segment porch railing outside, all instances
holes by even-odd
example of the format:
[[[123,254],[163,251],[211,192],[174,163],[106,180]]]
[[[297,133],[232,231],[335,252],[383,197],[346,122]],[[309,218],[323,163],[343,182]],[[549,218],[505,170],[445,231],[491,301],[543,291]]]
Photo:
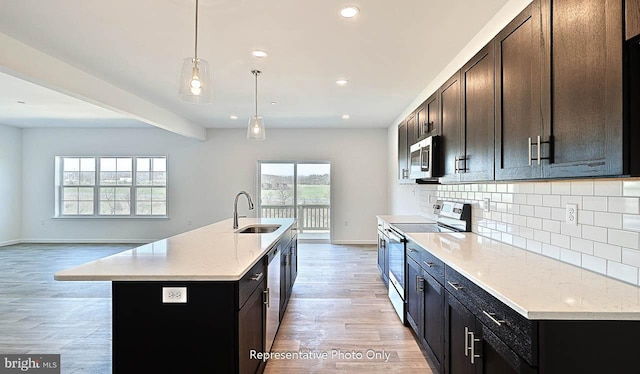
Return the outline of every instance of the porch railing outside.
[[[298,225],[298,231],[330,230],[330,205],[298,205],[297,209]],[[291,218],[295,217],[296,206],[270,205],[261,205],[261,217],[266,218]]]

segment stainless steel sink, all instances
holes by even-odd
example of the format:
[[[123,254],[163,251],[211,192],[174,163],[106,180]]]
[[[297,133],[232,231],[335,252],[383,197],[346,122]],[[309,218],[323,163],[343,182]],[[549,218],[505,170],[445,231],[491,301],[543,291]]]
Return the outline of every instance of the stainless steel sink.
[[[249,225],[237,231],[237,233],[242,234],[255,234],[270,233],[276,231],[282,225]]]

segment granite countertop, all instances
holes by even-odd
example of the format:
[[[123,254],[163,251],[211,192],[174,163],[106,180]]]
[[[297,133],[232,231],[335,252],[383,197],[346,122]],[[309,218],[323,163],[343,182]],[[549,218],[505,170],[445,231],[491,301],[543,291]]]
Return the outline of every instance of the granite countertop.
[[[533,320],[640,320],[640,288],[566,263],[471,233],[443,233],[439,234],[417,233],[405,233],[407,237],[440,259],[446,264],[528,319]]]
[[[151,243],[75,267],[57,272],[53,278],[57,280],[103,281],[171,281],[175,280],[190,281],[231,281],[238,280],[250,270],[282,236],[290,228],[295,224],[295,219],[240,218],[239,223],[240,229],[253,224],[278,224],[282,226],[272,233],[258,234],[239,234],[232,227],[232,219],[222,221]]]
[[[382,220],[389,224],[406,224],[404,223],[412,224],[435,223],[435,221],[422,216],[416,215],[378,215],[377,218]]]

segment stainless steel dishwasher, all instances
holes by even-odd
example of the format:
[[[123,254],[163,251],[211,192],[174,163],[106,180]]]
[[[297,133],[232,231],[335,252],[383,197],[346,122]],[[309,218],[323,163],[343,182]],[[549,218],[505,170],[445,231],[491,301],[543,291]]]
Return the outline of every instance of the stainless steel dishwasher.
[[[265,290],[266,318],[266,352],[270,352],[279,326],[280,302],[281,265],[281,250],[279,244],[268,254],[268,270],[267,289]]]

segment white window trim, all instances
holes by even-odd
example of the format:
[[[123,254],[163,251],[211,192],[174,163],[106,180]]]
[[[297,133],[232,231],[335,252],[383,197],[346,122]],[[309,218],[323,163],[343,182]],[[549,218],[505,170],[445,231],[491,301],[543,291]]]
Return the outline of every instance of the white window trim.
[[[169,220],[169,155],[137,155],[135,156],[125,155],[61,155],[54,158],[54,184],[55,188],[54,209],[54,215],[51,219],[62,220],[148,220]],[[61,209],[63,189],[62,178],[64,171],[62,165],[62,158],[94,158],[96,166],[95,168],[96,178],[94,186],[94,215],[65,215],[61,213]],[[100,162],[101,158],[132,158],[132,184],[129,186],[119,186],[131,188],[131,197],[130,201],[132,214],[127,215],[99,215],[99,199],[100,187],[118,187],[117,185],[113,186],[102,186],[99,184]],[[137,188],[144,187],[154,187],[153,185],[149,186],[137,186],[135,182],[137,167],[136,158],[164,158],[166,161],[166,166],[165,175],[166,181],[164,186],[157,186],[166,188],[166,211],[165,215],[136,215],[136,200]]]

